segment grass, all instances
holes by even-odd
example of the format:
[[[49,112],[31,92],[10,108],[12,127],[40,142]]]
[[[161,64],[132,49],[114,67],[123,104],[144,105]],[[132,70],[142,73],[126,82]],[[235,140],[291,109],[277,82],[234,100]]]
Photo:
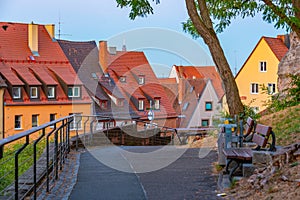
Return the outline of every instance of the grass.
[[[261,123],[270,126],[272,126],[274,133],[275,131],[276,139],[276,145],[284,146],[298,142],[300,142],[300,106],[298,105],[275,113],[264,116],[263,115],[259,121],[259,123]]]
[[[0,159],[0,192],[6,188],[8,186],[13,183],[13,182],[15,178],[15,161],[14,156],[16,151],[23,146],[23,143],[15,143],[17,144],[10,145],[9,148],[4,149],[4,154],[2,159]],[[31,142],[19,155],[19,160],[18,158],[19,166],[19,176],[29,169],[32,166],[33,162],[33,145]],[[43,150],[45,147],[45,143],[46,142],[42,141],[37,145],[37,157],[38,157],[42,154]]]

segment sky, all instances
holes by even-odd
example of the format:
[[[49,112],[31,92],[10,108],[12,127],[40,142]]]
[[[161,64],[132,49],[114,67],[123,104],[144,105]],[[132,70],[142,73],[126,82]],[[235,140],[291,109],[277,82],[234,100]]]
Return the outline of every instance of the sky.
[[[130,20],[128,16],[130,10],[126,8],[121,9],[117,4],[115,0],[41,0],[1,0],[0,3],[1,10],[0,15],[0,21],[13,22],[47,24],[55,24],[56,30],[56,38],[59,38],[58,31],[60,29],[60,38],[73,41],[86,41],[95,40],[97,43],[102,40],[108,40],[108,46],[116,46],[120,51],[124,43],[128,50],[133,50],[144,51],[146,56],[158,77],[163,77],[168,76],[170,70],[173,65],[192,65],[196,66],[207,65],[214,65],[207,47],[201,38],[196,40],[182,30],[182,22],[186,21],[188,17],[184,0],[161,0],[161,3],[157,5],[153,3],[154,14],[144,18],[138,18],[135,20]],[[264,36],[275,37],[280,34],[286,34],[286,31],[281,29],[277,30],[273,25],[263,21],[259,15],[253,18],[242,19],[238,18],[222,33],[218,34],[220,41],[234,75],[240,69],[261,37]]]

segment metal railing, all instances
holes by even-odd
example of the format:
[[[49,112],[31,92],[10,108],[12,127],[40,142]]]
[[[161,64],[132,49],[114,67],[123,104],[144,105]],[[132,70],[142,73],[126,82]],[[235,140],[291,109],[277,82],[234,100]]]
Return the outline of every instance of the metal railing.
[[[62,168],[68,153],[70,152],[70,125],[74,119],[74,114],[42,125],[12,136],[0,140],[0,199],[23,199],[29,196],[34,199],[36,199],[39,191],[45,190],[49,192],[51,183],[58,179],[59,172]]]

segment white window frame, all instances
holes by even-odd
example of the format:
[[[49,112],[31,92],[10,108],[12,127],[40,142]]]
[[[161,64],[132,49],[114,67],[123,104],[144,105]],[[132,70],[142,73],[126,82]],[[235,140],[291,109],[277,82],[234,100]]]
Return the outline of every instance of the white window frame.
[[[119,81],[122,83],[126,83],[126,76],[120,76]]]
[[[75,97],[80,97],[80,87],[78,86],[70,86],[72,87],[68,87],[68,97],[72,97],[70,98]],[[78,94],[76,95],[75,96],[75,91],[78,90]],[[72,94],[69,94],[70,88],[72,92]]]
[[[139,99],[138,102],[138,110],[140,111],[144,111],[144,100],[143,99]]]
[[[140,85],[144,85],[145,83],[145,76],[141,75],[140,75],[138,79],[139,86]]]
[[[50,98],[55,98],[55,87],[53,86],[48,86],[47,89],[47,97]],[[52,94],[49,95],[49,91],[51,91]]]
[[[250,94],[258,94],[259,92],[259,84],[257,83],[251,83],[250,86]]]
[[[154,98],[154,109],[156,110],[160,110],[160,99],[156,98],[155,100]]]
[[[21,87],[13,87],[12,89],[12,93],[13,99],[21,99]],[[15,93],[16,92],[18,93]]]
[[[38,87],[30,87],[30,98],[34,99],[38,98]],[[35,89],[35,95],[33,95],[34,91]]]
[[[38,124],[38,119],[39,115],[37,114],[33,114],[32,117],[32,127],[37,127],[39,123]],[[34,120],[34,116],[36,120],[35,122]]]
[[[21,130],[22,128],[22,115],[15,115],[14,122],[14,129],[17,130]],[[17,122],[18,120],[18,127],[17,125],[16,121]]]
[[[272,94],[276,93],[276,84],[274,83],[268,83],[268,94]]]
[[[265,61],[260,61],[259,64],[259,68],[260,72],[267,72],[267,62]]]

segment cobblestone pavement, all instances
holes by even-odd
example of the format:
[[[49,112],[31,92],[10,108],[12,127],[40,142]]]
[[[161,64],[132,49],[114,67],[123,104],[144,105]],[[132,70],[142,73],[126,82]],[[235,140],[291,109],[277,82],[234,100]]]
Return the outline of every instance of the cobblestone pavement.
[[[70,200],[84,199],[166,199],[164,200],[173,199],[222,199],[217,196],[217,187],[218,175],[212,175],[213,162],[217,161],[217,155],[215,151],[211,151],[208,155],[203,158],[199,158],[199,149],[195,148],[186,150],[180,158],[168,166],[153,172],[144,173],[128,173],[119,171],[108,167],[99,161],[88,151],[82,152],[80,156],[80,162],[78,154],[73,155],[71,162],[70,169],[63,172],[59,180],[49,194],[44,195],[42,199],[72,199]],[[120,147],[124,150],[139,153],[145,153],[149,151],[153,151],[159,147]],[[126,159],[120,162],[118,156],[113,156],[111,161],[118,160],[118,164],[127,165],[125,168],[132,168],[130,160]],[[101,151],[107,147],[95,149],[95,151]],[[76,176],[78,168],[79,162],[80,164],[78,176]],[[130,169],[134,172],[136,170]]]

